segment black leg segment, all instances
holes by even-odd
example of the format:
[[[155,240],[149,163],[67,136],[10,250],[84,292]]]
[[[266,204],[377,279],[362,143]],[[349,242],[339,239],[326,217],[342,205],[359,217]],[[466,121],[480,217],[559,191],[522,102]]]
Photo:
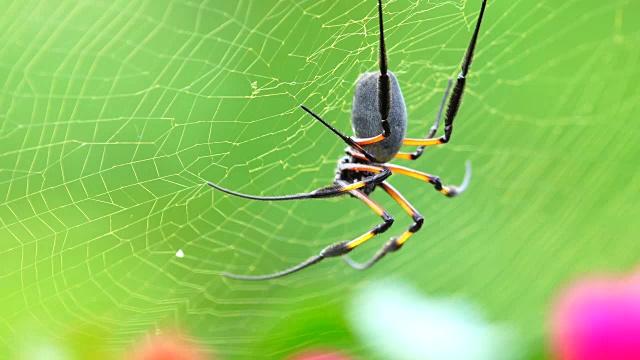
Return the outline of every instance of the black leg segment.
[[[387,73],[388,69],[386,48],[384,36],[383,11],[382,10],[382,0],[378,0],[379,26],[380,35],[379,54],[379,63],[380,73],[378,81],[378,108],[381,115],[383,129],[385,136],[390,136],[390,128],[387,120],[391,107],[392,102],[391,81]]]
[[[336,184],[315,190],[309,193],[305,193],[280,196],[271,196],[265,197],[239,193],[209,182],[207,184],[212,187],[225,193],[239,197],[253,200],[270,201],[298,200],[303,199],[324,198],[340,196],[348,193],[349,191],[361,188],[373,183],[380,183],[391,175],[391,171],[385,167],[369,165],[349,164],[343,164],[344,169],[356,172],[369,172],[373,174],[364,178],[363,180],[349,184],[340,185]]]
[[[451,87],[452,83],[452,79],[449,79],[448,83],[437,114],[436,119],[428,134],[424,139],[432,139],[437,131],[447,100]],[[396,156],[396,158],[412,160],[418,159],[423,153],[426,146],[422,145],[417,148],[415,152],[411,153],[399,152]]]
[[[403,145],[424,146],[432,146],[447,143],[451,138],[453,126],[453,122],[459,109],[464,91],[466,82],[466,78],[472,62],[475,49],[481,24],[486,6],[486,0],[483,0],[481,8],[475,28],[469,45],[461,66],[461,72],[458,76],[450,99],[449,100],[445,118],[445,134],[437,139],[405,139]]]

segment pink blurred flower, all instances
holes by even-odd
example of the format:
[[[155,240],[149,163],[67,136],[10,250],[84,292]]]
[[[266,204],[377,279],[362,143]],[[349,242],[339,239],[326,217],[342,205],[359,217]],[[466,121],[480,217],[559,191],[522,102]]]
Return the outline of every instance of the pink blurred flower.
[[[638,273],[625,278],[618,278],[611,276],[602,276],[585,279],[571,286],[562,293],[554,308],[551,321],[552,350],[556,359],[565,360],[635,360],[640,359],[640,277]]]
[[[352,358],[346,356],[340,353],[331,351],[323,350],[315,350],[313,351],[307,351],[296,355],[290,358],[290,360],[352,360]]]
[[[214,359],[210,356],[207,356],[206,353],[188,340],[182,335],[176,332],[169,332],[148,336],[138,343],[130,354],[125,358],[128,360],[209,360]]]

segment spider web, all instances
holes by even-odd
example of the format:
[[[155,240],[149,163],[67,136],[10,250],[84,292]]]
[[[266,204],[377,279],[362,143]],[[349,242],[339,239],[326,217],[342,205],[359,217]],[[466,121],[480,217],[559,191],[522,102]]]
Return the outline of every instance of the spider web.
[[[207,180],[249,194],[275,195],[309,191],[329,184],[345,145],[297,107],[303,103],[348,134],[353,85],[359,74],[377,69],[377,15],[374,1],[179,1],[33,1],[8,3],[0,19],[0,140],[0,330],[3,353],[18,350],[25,334],[122,349],[141,334],[175,323],[187,328],[196,340],[225,358],[282,357],[294,349],[321,344],[324,338],[346,338],[331,343],[360,355],[365,350],[349,340],[346,330],[296,327],[295,321],[315,312],[335,315],[355,286],[385,276],[404,278],[428,293],[456,293],[475,299],[493,319],[515,323],[529,337],[540,336],[548,299],[570,276],[592,269],[626,269],[636,261],[640,180],[637,168],[638,140],[640,35],[629,14],[639,13],[640,5],[631,1],[490,1],[452,144],[430,150],[412,167],[440,175],[449,184],[462,180],[465,159],[471,160],[475,170],[469,192],[454,201],[440,197],[426,185],[396,175],[390,180],[427,217],[423,230],[412,238],[405,250],[389,256],[368,272],[356,273],[339,261],[328,260],[297,275],[269,282],[249,283],[220,278],[220,271],[261,275],[297,264],[332,242],[355,238],[380,220],[360,202],[348,198],[278,203],[254,202],[227,196],[204,185]],[[423,136],[431,125],[448,79],[456,76],[481,2],[396,0],[385,4],[385,20],[390,66],[401,82],[410,117],[409,137]],[[412,223],[399,206],[378,191],[372,196],[396,216],[394,228],[355,251],[354,258],[365,260],[388,238]]]

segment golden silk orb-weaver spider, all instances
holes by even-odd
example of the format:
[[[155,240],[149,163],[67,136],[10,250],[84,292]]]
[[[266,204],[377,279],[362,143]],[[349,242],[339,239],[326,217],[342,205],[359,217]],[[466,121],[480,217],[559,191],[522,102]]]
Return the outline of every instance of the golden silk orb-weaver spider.
[[[465,87],[466,77],[470,68],[486,4],[483,0],[475,28],[450,97],[452,79],[448,84],[435,122],[425,139],[405,138],[407,122],[406,107],[397,78],[388,68],[384,34],[382,0],[378,0],[379,34],[379,72],[371,72],[361,75],[356,84],[351,119],[355,136],[346,136],[302,104],[303,109],[348,144],[347,155],[339,160],[333,185],[307,193],[282,196],[263,197],[239,193],[208,182],[211,187],[232,195],[252,200],[275,201],[334,197],[348,194],[364,202],[384,221],[356,239],[337,242],[322,249],[319,254],[293,267],[273,274],[253,276],[234,274],[223,272],[223,276],[243,280],[266,280],[288,275],[320,262],[326,258],[341,257],[353,268],[363,270],[369,268],[389,253],[399,250],[410,237],[422,227],[424,218],[386,179],[394,173],[412,177],[432,184],[437,191],[448,197],[454,197],[467,189],[472,169],[467,161],[465,177],[461,186],[444,186],[439,177],[389,163],[394,158],[412,160],[419,159],[425,147],[448,143],[451,138],[454,120],[460,106]],[[357,263],[345,255],[371,238],[388,230],[394,222],[394,218],[368,195],[379,186],[394,199],[413,219],[413,224],[400,236],[391,238],[367,263]],[[448,98],[448,105],[444,115],[444,135],[434,139]],[[398,152],[402,146],[419,146],[414,153]]]

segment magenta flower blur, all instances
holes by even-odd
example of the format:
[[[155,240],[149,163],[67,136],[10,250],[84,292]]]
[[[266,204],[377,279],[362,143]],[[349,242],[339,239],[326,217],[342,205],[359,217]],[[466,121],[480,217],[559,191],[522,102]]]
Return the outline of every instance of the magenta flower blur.
[[[562,293],[555,307],[551,323],[552,347],[555,359],[562,360],[635,360],[640,359],[640,276],[635,275],[627,278],[603,277],[587,279],[579,282]]]

